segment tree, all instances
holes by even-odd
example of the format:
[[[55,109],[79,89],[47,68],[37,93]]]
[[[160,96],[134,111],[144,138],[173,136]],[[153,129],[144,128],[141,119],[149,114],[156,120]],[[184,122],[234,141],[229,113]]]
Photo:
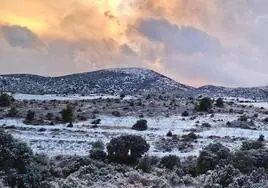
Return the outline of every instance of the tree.
[[[27,123],[29,123],[33,121],[35,116],[35,112],[30,110],[28,110],[26,115],[25,120],[24,122]]]
[[[215,106],[221,108],[225,107],[224,106],[224,102],[222,98],[218,98],[216,101]]]
[[[11,103],[14,99],[12,97],[5,93],[2,93],[0,96],[0,107],[5,107],[10,106]]]
[[[69,104],[68,104],[65,109],[64,109],[60,112],[62,117],[62,121],[66,123],[71,123],[74,119],[74,111],[73,107]]]
[[[7,115],[10,117],[15,117],[18,113],[17,107],[14,105],[13,104],[9,110]]]
[[[138,120],[135,125],[133,125],[132,129],[140,131],[144,131],[148,129],[147,122],[147,120]]]
[[[212,101],[209,97],[206,97],[202,98],[196,108],[196,110],[201,112],[205,112],[209,111],[212,107]]]
[[[114,160],[121,163],[136,163],[138,159],[142,157],[143,154],[149,150],[150,146],[141,136],[133,135],[123,135],[125,136],[120,136],[112,139],[108,144],[107,147],[108,155],[109,159]]]

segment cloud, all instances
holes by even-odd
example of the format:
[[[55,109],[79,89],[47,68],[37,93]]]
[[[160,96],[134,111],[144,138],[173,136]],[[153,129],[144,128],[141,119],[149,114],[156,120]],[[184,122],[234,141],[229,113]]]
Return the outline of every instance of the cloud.
[[[140,67],[151,68],[184,83],[192,85],[212,84],[231,86],[245,86],[268,85],[268,77],[266,73],[268,57],[267,49],[268,39],[266,35],[268,29],[267,25],[268,15],[267,7],[268,1],[264,0],[212,0],[208,1],[198,0],[102,0],[53,1],[49,0],[2,0],[0,11],[0,67],[1,73],[35,73],[45,75],[58,75],[114,67]]]
[[[25,27],[18,26],[12,25],[14,26],[7,26],[3,25],[5,26],[0,27],[0,32],[1,30],[5,39],[8,43],[10,45],[13,47],[17,47],[35,49],[39,49],[43,47],[43,44],[36,34],[32,32],[32,31]]]
[[[193,27],[187,26],[178,27],[178,26],[170,24],[167,20],[158,20],[150,19],[142,21],[139,27],[139,31],[149,38],[149,39],[164,43],[167,47],[172,49],[178,51],[189,54],[194,53],[202,53],[214,55],[220,55],[221,51],[223,50],[220,44],[217,39],[210,36],[208,34]]]

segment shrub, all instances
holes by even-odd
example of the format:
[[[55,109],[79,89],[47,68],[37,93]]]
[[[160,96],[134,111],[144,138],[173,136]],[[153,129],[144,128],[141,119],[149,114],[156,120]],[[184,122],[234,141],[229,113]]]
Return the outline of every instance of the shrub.
[[[160,164],[162,166],[166,168],[171,170],[175,168],[175,167],[179,167],[180,165],[180,160],[178,156],[174,155],[168,155],[170,156],[165,156],[161,159]]]
[[[12,137],[11,135],[0,129],[0,169],[4,171],[6,176],[5,177],[5,182],[11,187],[19,187],[28,188],[37,187],[41,187],[41,182],[50,176],[49,170],[48,169],[48,165],[41,156],[34,156],[32,150],[24,143],[20,142]]]
[[[2,93],[0,96],[0,107],[5,107],[10,106],[11,102],[15,100],[12,98],[12,97],[5,93]]]
[[[255,150],[249,150],[239,151],[235,152],[233,158],[232,162],[234,167],[238,169],[243,173],[249,173],[258,168],[263,168],[267,170],[268,170],[268,149],[257,149]]]
[[[169,131],[166,136],[168,137],[172,137],[173,135],[171,131]]]
[[[185,117],[189,116],[189,112],[188,111],[184,111],[181,115],[181,116]]]
[[[201,151],[197,161],[196,172],[198,174],[203,174],[207,172],[208,170],[212,170],[218,165],[223,166],[229,163],[232,156],[230,150],[221,144],[220,143],[216,143],[214,144],[210,144]]]
[[[30,110],[28,110],[26,115],[25,120],[24,122],[27,123],[31,123],[33,121],[35,116],[35,112]]]
[[[96,125],[100,124],[101,123],[101,119],[96,119],[92,121],[91,124]]]
[[[113,110],[112,115],[116,117],[120,117],[120,112],[118,111],[114,111]]]
[[[224,102],[222,98],[218,98],[216,101],[215,106],[221,108],[225,107],[224,106]]]
[[[259,149],[264,148],[264,143],[261,141],[246,141],[242,143],[241,149],[242,151],[244,150]]]
[[[15,117],[18,113],[17,107],[14,105],[13,104],[9,110],[7,115],[10,117]]]
[[[138,164],[137,167],[137,168],[142,170],[144,172],[149,173],[152,169],[152,160],[150,156],[146,155],[144,157],[140,159]]]
[[[199,103],[196,107],[196,110],[202,112],[208,112],[212,107],[212,102],[210,98],[209,97],[205,97],[201,99]]]
[[[105,147],[104,143],[100,140],[99,140],[95,142],[93,142],[92,147],[92,149],[97,149],[104,150],[105,148]]]
[[[108,156],[111,160],[113,160],[117,161],[121,163],[135,163],[143,154],[149,150],[150,146],[141,136],[131,135],[124,135],[126,136],[121,136],[114,138],[110,141],[107,146]]]
[[[73,107],[69,104],[68,104],[65,109],[64,109],[60,112],[62,117],[62,121],[66,123],[72,122],[74,119],[74,111]]]
[[[258,139],[258,141],[262,142],[266,140],[265,139],[264,135],[260,135]]]
[[[147,122],[147,120],[138,120],[135,125],[133,125],[132,129],[139,131],[143,131],[148,129]]]
[[[90,150],[90,156],[89,154],[90,158],[97,160],[102,160],[106,159],[107,155],[103,150],[97,148],[93,148],[95,149]]]
[[[48,112],[46,115],[46,119],[48,120],[52,120],[54,116],[53,113]]]

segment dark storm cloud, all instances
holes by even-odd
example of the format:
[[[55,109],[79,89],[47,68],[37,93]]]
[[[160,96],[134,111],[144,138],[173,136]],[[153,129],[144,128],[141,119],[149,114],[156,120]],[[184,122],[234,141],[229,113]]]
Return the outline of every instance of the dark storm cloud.
[[[170,24],[167,20],[160,20],[148,19],[150,20],[145,20],[141,23],[139,27],[139,31],[149,38],[149,39],[164,43],[164,44],[172,49],[169,50],[174,50],[189,54],[198,52],[206,54],[210,53],[212,55],[220,55],[223,50],[219,42],[214,38],[208,35],[208,34],[193,27],[185,26],[179,27],[175,25]]]
[[[43,45],[37,35],[30,30],[28,28],[14,25],[12,26],[1,26],[0,29],[2,32],[5,39],[8,43],[9,45],[13,47],[17,47],[33,49],[38,49],[42,48]]]

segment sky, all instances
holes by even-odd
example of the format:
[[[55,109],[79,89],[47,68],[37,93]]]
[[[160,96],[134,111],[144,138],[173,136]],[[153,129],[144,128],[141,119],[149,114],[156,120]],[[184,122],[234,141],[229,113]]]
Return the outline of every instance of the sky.
[[[209,84],[234,87],[259,86],[268,85],[268,8],[268,0],[262,0],[56,0],[1,0],[0,5],[0,74],[21,73],[28,73],[49,76],[55,76],[81,72],[85,72],[108,68],[139,67],[151,69],[170,77],[176,81],[196,87]]]

